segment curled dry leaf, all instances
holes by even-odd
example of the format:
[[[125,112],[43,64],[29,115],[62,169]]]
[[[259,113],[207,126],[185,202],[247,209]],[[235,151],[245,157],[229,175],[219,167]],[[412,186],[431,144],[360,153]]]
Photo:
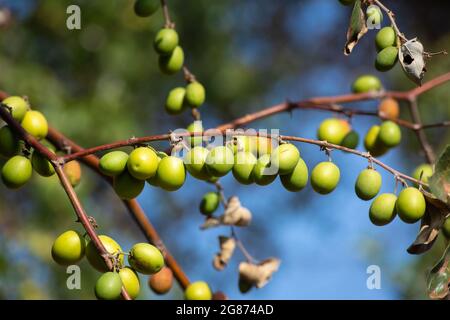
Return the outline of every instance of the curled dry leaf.
[[[449,260],[447,255],[450,249],[450,243],[448,243],[441,258],[433,268],[430,272],[427,279],[427,288],[428,294],[431,299],[442,299],[446,298],[449,294],[450,275],[448,270]]]
[[[366,24],[366,18],[364,12],[362,8],[361,0],[357,0],[354,5],[350,21],[349,27],[347,31],[347,40],[344,49],[344,54],[349,55],[358,42],[362,37],[368,30]]]
[[[413,254],[421,254],[429,250],[433,245],[437,237],[444,222],[450,211],[446,204],[431,195],[425,194],[426,203],[427,205],[425,214],[421,222],[420,230],[413,244],[407,249],[408,253]]]
[[[399,49],[399,60],[406,75],[419,86],[422,84],[422,80],[426,71],[426,66],[424,58],[424,48],[420,41],[416,38],[409,40],[402,44]]]
[[[429,180],[430,190],[437,198],[446,203],[450,206],[450,145],[447,145],[446,148],[439,157],[435,165],[435,172]]]
[[[235,239],[231,237],[221,236],[219,236],[220,250],[220,252],[216,254],[214,258],[213,263],[214,268],[220,271],[224,269],[226,267],[234,252],[236,245]]]
[[[205,229],[222,225],[231,225],[243,227],[243,226],[247,226],[251,223],[252,216],[251,212],[246,208],[242,207],[238,197],[232,196],[228,201],[224,214],[217,218],[213,217],[209,217],[200,228]]]
[[[244,293],[251,289],[251,287],[261,288],[265,286],[268,282],[272,276],[272,274],[278,270],[280,264],[280,260],[276,258],[270,258],[265,260],[258,264],[254,264],[247,262],[241,262],[239,266],[239,286],[240,290]]]

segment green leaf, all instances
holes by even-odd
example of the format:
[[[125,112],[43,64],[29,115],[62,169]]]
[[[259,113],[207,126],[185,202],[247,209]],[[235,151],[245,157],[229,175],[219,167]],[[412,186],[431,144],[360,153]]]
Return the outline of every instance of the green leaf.
[[[433,175],[429,180],[430,189],[433,194],[439,199],[444,202],[450,205],[450,145],[448,145],[444,151],[440,156],[435,165],[435,171]]]
[[[447,243],[447,245],[442,256],[435,266],[431,270],[427,278],[427,288],[428,294],[431,299],[444,299],[449,293],[449,274],[447,269],[449,264],[448,256],[447,255],[450,249],[450,243]]]
[[[366,24],[366,18],[361,4],[361,0],[357,0],[354,5],[350,21],[350,25],[347,32],[347,41],[345,45],[344,52],[345,55],[349,55],[358,42],[362,37],[368,30]]]

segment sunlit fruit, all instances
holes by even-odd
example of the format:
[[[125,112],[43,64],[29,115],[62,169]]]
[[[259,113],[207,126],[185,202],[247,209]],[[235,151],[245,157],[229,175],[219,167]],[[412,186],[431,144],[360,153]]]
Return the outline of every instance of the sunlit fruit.
[[[75,264],[81,260],[84,256],[86,243],[84,237],[80,233],[70,230],[63,233],[56,238],[52,246],[51,250],[51,254],[53,259],[57,264],[66,266],[70,265]]]
[[[389,70],[393,68],[397,62],[398,58],[398,50],[396,47],[390,46],[392,47],[387,47],[381,50],[377,55],[375,62],[375,66],[378,71],[384,72]]]
[[[136,299],[138,296],[140,292],[140,282],[138,274],[131,268],[129,267],[125,267],[119,270],[119,274],[123,286],[129,295],[131,299]]]
[[[239,151],[235,156],[235,162],[232,171],[234,178],[239,182],[246,185],[253,183],[253,177],[252,173],[255,165],[256,165],[257,159],[251,152],[247,151]]]
[[[184,165],[183,160],[173,156],[168,156],[161,159],[159,163],[156,175],[157,176],[158,186],[168,191],[174,191],[179,189],[184,183],[186,178],[186,174]]]
[[[48,177],[52,176],[55,172],[54,168],[50,161],[49,161],[43,156],[38,152],[35,149],[32,154],[31,161],[33,169],[40,175],[44,177]],[[47,146],[50,151],[54,153],[55,152],[55,148],[47,143]]]
[[[186,87],[186,91],[185,100],[187,104],[188,105],[192,108],[197,108],[201,106],[204,103],[205,99],[205,90],[204,86],[200,83],[195,81],[196,82],[189,83]]]
[[[160,1],[158,0],[136,0],[134,7],[135,14],[141,17],[146,17],[150,16],[156,12],[160,5]]]
[[[425,183],[428,183],[428,179],[433,175],[433,169],[432,165],[428,164],[425,163],[418,166],[414,171],[412,175],[414,179],[420,180]]]
[[[128,159],[127,166],[129,172],[135,179],[145,180],[155,175],[157,170],[159,161],[157,156],[155,152],[151,148],[145,147],[138,147],[131,152]]]
[[[398,119],[400,111],[398,101],[392,98],[384,98],[380,103],[378,107],[379,114],[386,117],[394,119]]]
[[[9,159],[3,166],[1,175],[3,183],[9,188],[16,189],[24,185],[31,178],[32,174],[32,166],[31,161],[27,158],[20,155],[16,155]]]
[[[11,157],[15,155],[19,152],[20,147],[20,143],[18,138],[15,135],[9,126],[5,125],[0,130],[0,155],[4,156],[5,157]]]
[[[166,100],[165,107],[166,112],[173,115],[179,114],[183,112],[185,108],[186,105],[185,100],[186,93],[186,89],[182,87],[178,87],[173,89],[172,89],[169,93]]]
[[[320,125],[317,132],[317,136],[319,140],[326,141],[330,143],[340,145],[345,137],[350,131],[350,127],[345,122],[340,119],[331,118],[323,121]]]
[[[333,163],[329,161],[325,161],[327,162],[322,162],[316,165],[312,171],[311,176],[311,184],[313,188],[317,193],[322,194],[328,194],[332,192],[337,186],[339,182],[340,178],[340,171],[338,167]]]
[[[177,46],[171,53],[167,55],[163,55],[159,56],[159,66],[161,71],[166,74],[173,74],[179,71],[183,67],[184,61],[184,54],[183,49],[179,46]]]
[[[80,164],[77,160],[73,160],[64,164],[64,165],[63,169],[72,186],[75,187],[80,183],[81,179],[81,168]]]
[[[185,165],[188,172],[194,177],[201,180],[206,180],[210,178],[206,166],[206,159],[208,155],[209,151],[205,148],[200,146],[196,146],[187,152],[184,159]]]
[[[174,29],[170,28],[162,28],[156,35],[154,41],[154,47],[157,52],[161,55],[168,55],[173,52],[176,47],[177,47],[179,42],[179,38],[178,34]]]
[[[103,258],[99,254],[92,240],[90,240],[87,245],[85,251],[87,260],[88,260],[92,267],[101,272],[105,272],[109,270]],[[99,235],[98,237],[105,248],[107,252],[113,255],[118,255],[118,261],[120,266],[123,265],[123,254],[121,254],[122,250],[120,246],[116,241],[109,237],[105,235]]]
[[[450,217],[448,217],[444,222],[444,223],[442,227],[443,234],[448,238],[446,239],[450,239]]]
[[[191,137],[192,136],[187,137],[186,139],[187,143],[191,145],[191,147],[198,146],[202,146],[203,139],[202,135],[203,131],[203,126],[201,121],[194,121],[194,122],[189,125],[188,124],[187,130],[188,132],[193,133],[198,133]]]
[[[271,161],[272,165],[274,165],[279,168],[279,174],[281,175],[289,173],[293,171],[300,157],[300,153],[298,149],[295,145],[289,143],[285,143],[278,146],[273,152],[271,156]]]
[[[12,116],[16,121],[21,122],[29,109],[29,104],[26,100],[21,97],[17,96],[10,96],[2,101],[2,104],[6,105],[11,111]]]
[[[223,146],[217,146],[210,150],[207,156],[206,161],[206,166],[209,174],[216,177],[220,177],[225,176],[228,172],[232,170],[234,163],[234,156],[232,151],[230,148]]]
[[[22,127],[31,135],[38,139],[43,139],[47,136],[48,130],[48,124],[46,119],[42,113],[38,111],[29,111],[25,113],[25,115],[21,123]]]
[[[374,225],[381,226],[385,225],[391,222],[395,218],[396,214],[396,204],[397,198],[395,194],[388,193],[384,193],[375,198],[372,203],[369,210],[369,217],[371,221]]]
[[[359,77],[353,82],[352,87],[352,91],[355,93],[364,93],[374,91],[378,91],[382,89],[382,85],[380,81],[376,76],[370,75],[364,75]]]
[[[278,167],[272,165],[271,161],[271,157],[268,153],[258,158],[253,170],[253,179],[255,183],[262,186],[267,185],[271,183],[276,179],[278,171]]]
[[[168,292],[169,292],[172,287],[173,281],[173,273],[171,269],[167,267],[163,267],[160,271],[150,276],[149,279],[148,283],[151,290],[157,294],[164,294]]]
[[[388,151],[388,147],[382,143],[380,142],[379,138],[380,126],[376,125],[375,125],[370,128],[365,137],[364,141],[364,145],[367,151],[369,151],[372,156],[376,157],[380,156],[384,154]]]
[[[282,184],[288,191],[295,192],[302,190],[306,185],[308,181],[308,169],[304,161],[301,157],[297,163],[293,171],[285,175],[281,175],[280,178]]]
[[[401,131],[399,126],[395,123],[391,121],[385,121],[381,124],[378,138],[381,143],[390,148],[397,146],[401,141]]]
[[[377,6],[369,6],[366,11],[366,13],[368,18],[367,20],[373,25],[371,26],[379,25],[382,23],[383,19],[383,15],[381,9]]]
[[[95,288],[95,294],[98,300],[115,300],[120,299],[121,295],[122,283],[119,273],[113,272],[106,272],[100,276],[96,283]]]
[[[254,151],[255,143],[256,145],[256,155],[259,157],[266,154],[271,154],[273,146],[273,139],[269,137],[251,137],[250,142],[251,151],[255,152]]]
[[[220,196],[218,192],[207,192],[203,197],[200,203],[200,204],[199,208],[201,213],[207,216],[211,215],[216,211],[219,206],[220,202]]]
[[[122,173],[126,169],[127,165],[128,158],[129,158],[128,154],[122,151],[112,151],[102,156],[99,163],[99,168],[102,173],[108,176],[112,177],[117,176]]]
[[[396,204],[396,209],[399,216],[404,222],[409,223],[414,223],[421,219],[425,213],[426,207],[426,202],[424,196],[417,188],[409,187],[402,190],[399,195]]]
[[[375,37],[375,44],[378,52],[388,47],[395,47],[397,39],[395,30],[391,27],[390,26],[382,28],[378,31]]]
[[[150,244],[146,243],[136,243],[131,249],[128,256],[128,261],[131,267],[138,272],[144,274],[152,274],[156,273],[161,270],[164,265],[164,258],[160,250],[154,246]]]
[[[354,149],[358,146],[359,142],[359,135],[356,131],[352,130],[345,136],[341,143],[342,146],[352,149]]]
[[[211,290],[209,286],[206,282],[202,281],[192,282],[186,289],[185,292],[185,299],[188,300],[211,300],[212,298],[212,294]]]
[[[146,180],[149,184],[158,187],[159,185],[159,183],[158,178],[156,173],[154,176]],[[156,152],[158,159],[158,167],[162,158],[168,157],[168,156],[165,152],[159,151]]]
[[[143,190],[145,184],[144,180],[140,180],[135,178],[129,174],[127,170],[126,170],[121,174],[113,179],[113,187],[118,196],[122,199],[129,200],[136,198]]]
[[[361,171],[357,178],[355,185],[355,191],[358,197],[363,200],[369,200],[375,197],[379,192],[381,188],[382,183],[382,179],[380,174],[376,170],[372,169],[366,169]]]

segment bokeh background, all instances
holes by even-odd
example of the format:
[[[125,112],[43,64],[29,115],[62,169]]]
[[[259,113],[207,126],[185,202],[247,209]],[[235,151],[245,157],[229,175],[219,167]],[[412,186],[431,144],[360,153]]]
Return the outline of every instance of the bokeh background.
[[[168,193],[147,185],[139,200],[169,248],[192,280],[206,280],[214,290],[221,290],[234,299],[414,299],[426,297],[425,274],[443,250],[441,240],[425,256],[411,256],[405,251],[418,231],[419,225],[406,225],[397,219],[386,227],[374,227],[368,219],[368,204],[354,196],[353,185],[358,173],[368,162],[355,156],[334,152],[333,159],[340,166],[342,179],[336,191],[326,197],[316,194],[308,187],[300,193],[288,193],[278,180],[268,187],[238,185],[230,174],[222,180],[227,195],[237,194],[254,215],[251,227],[238,230],[239,235],[253,256],[259,259],[275,256],[282,260],[281,267],[267,286],[244,295],[239,292],[237,265],[244,258],[238,250],[228,268],[221,272],[214,271],[211,261],[218,248],[218,236],[229,232],[228,227],[200,232],[199,227],[203,220],[198,208],[201,196],[212,187],[189,177],[184,187],[175,193]],[[11,24],[0,29],[0,89],[13,94],[28,96],[33,107],[44,112],[51,124],[84,146],[92,146],[124,138],[161,133],[187,126],[192,120],[189,114],[173,117],[166,114],[163,107],[166,94],[171,88],[183,84],[182,73],[171,77],[160,74],[152,44],[153,36],[163,24],[161,10],[149,19],[134,16],[131,0],[106,1],[0,0],[0,7],[10,7],[15,19]],[[406,90],[415,86],[405,76],[399,66],[387,74],[378,73],[372,65],[376,55],[373,42],[375,31],[370,31],[348,58],[342,52],[351,8],[340,6],[337,0],[249,0],[245,1],[169,0],[169,6],[185,51],[187,64],[207,89],[207,102],[201,109],[205,127],[211,127],[281,101],[348,93],[352,80],[360,74],[373,73],[380,77],[387,89]],[[95,280],[99,275],[84,261],[80,264],[82,271],[82,289],[70,291],[65,286],[67,273],[51,260],[50,250],[53,239],[68,228],[81,228],[74,221],[74,212],[55,178],[42,178],[35,175],[33,181],[19,191],[10,191],[0,185],[0,297],[6,299],[92,299]],[[100,226],[99,233],[113,236],[126,251],[133,243],[145,240],[111,188],[84,166],[83,179],[77,190],[89,214],[95,217]],[[450,8],[449,1],[397,1],[385,0],[385,4],[395,10],[400,28],[409,37],[419,37],[430,52],[450,48],[450,22],[446,16]],[[313,138],[320,121],[331,115],[325,112],[304,110],[276,116],[253,124],[253,128],[281,129],[281,133]],[[381,158],[388,164],[409,174],[424,158],[414,135],[403,129],[403,144]],[[449,119],[449,83],[420,97],[420,109],[425,123]],[[79,4],[82,14],[82,29],[70,31],[66,27],[66,7],[71,4]],[[450,70],[448,57],[435,57],[428,65],[426,80]],[[326,157],[316,146],[300,145],[302,156],[310,168]],[[366,285],[368,265],[379,265],[382,273],[381,290],[369,290]],[[141,277],[143,299],[183,298],[177,284],[166,296],[155,296],[146,285],[147,278]],[[433,129],[427,132],[436,150],[441,150],[449,140],[448,130]],[[353,120],[354,127],[362,135],[379,119],[358,117]],[[394,179],[383,171],[383,191],[393,192]],[[377,101],[352,104],[361,109],[376,109]],[[402,117],[409,118],[408,110],[402,110]]]

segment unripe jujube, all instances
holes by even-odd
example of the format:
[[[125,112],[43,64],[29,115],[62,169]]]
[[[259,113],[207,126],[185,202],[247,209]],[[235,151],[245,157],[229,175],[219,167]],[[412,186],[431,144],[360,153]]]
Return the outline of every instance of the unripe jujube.
[[[16,189],[24,185],[31,178],[32,174],[32,166],[31,161],[27,158],[20,155],[16,155],[9,159],[4,165],[2,169],[1,175],[3,183],[9,188]]]
[[[198,282],[193,282],[189,284],[185,291],[185,299],[188,300],[211,300],[212,298],[212,294],[211,290],[209,286],[206,282],[202,281],[196,281]]]
[[[72,230],[70,230],[63,233],[56,238],[52,246],[51,253],[53,260],[57,263],[64,266],[75,264],[79,261],[84,257],[86,244],[85,240],[81,234]]]
[[[192,108],[197,108],[201,106],[204,103],[205,99],[205,89],[201,83],[197,82],[192,82],[186,86],[186,90],[185,97],[186,104]]]
[[[135,178],[129,174],[128,170],[125,170],[124,172],[114,178],[113,183],[113,187],[118,196],[122,199],[129,200],[136,198],[140,194],[144,188],[145,184],[145,180],[140,180]]]
[[[128,159],[127,166],[129,173],[135,178],[141,180],[145,180],[154,176],[156,173],[158,166],[158,158],[155,152],[151,148],[145,147],[138,147],[131,152]]]
[[[287,174],[291,172],[295,167],[300,157],[300,153],[298,149],[295,145],[289,143],[285,143],[280,145],[275,149],[271,155],[271,164],[277,166],[279,170],[279,174]]]
[[[154,47],[158,54],[163,55],[167,55],[171,54],[178,45],[179,39],[178,33],[173,29],[169,28],[164,28],[159,31],[156,35],[154,41]]]
[[[101,157],[99,164],[99,168],[102,173],[108,176],[112,177],[117,176],[122,173],[126,169],[129,156],[128,154],[122,151],[113,151],[108,153]]]
[[[131,249],[128,256],[128,261],[133,269],[143,274],[152,274],[156,273],[161,270],[164,265],[164,258],[160,250],[154,246],[150,244],[146,243],[136,243]]]
[[[390,193],[382,194],[375,198],[370,207],[369,212],[369,217],[372,223],[378,226],[382,226],[387,224],[391,222],[395,218],[396,214],[396,203],[397,199],[396,195]]]
[[[171,53],[167,55],[163,55],[159,56],[159,66],[161,71],[166,74],[170,75],[175,73],[179,71],[183,67],[184,61],[184,54],[183,49],[179,46],[177,46]]]
[[[103,258],[99,254],[92,240],[90,240],[87,245],[85,251],[86,257],[92,267],[101,272],[105,272],[109,270]],[[118,255],[118,261],[120,266],[123,265],[123,254],[119,254],[123,251],[122,250],[119,244],[113,239],[105,235],[99,235],[98,237],[108,253],[115,255]]]
[[[302,190],[307,184],[308,180],[308,169],[303,159],[300,157],[293,171],[285,175],[281,175],[280,178],[282,184],[288,191],[295,192]]]
[[[194,177],[201,180],[206,180],[210,178],[210,176],[207,170],[206,163],[206,159],[210,151],[205,148],[200,146],[196,146],[187,152],[184,159],[185,165],[188,172]]]
[[[399,216],[404,222],[409,223],[414,223],[421,219],[425,213],[426,209],[426,202],[424,197],[422,193],[417,189],[413,187],[409,187],[402,190],[399,195],[396,204],[396,209]]]
[[[383,49],[378,53],[375,62],[375,66],[378,71],[384,72],[389,70],[393,68],[397,62],[398,58],[398,49],[395,47],[391,46]]]
[[[397,146],[401,141],[401,131],[399,126],[395,123],[391,121],[384,121],[381,125],[378,137],[379,141],[384,145],[389,148],[391,148]]]
[[[326,141],[330,143],[340,145],[345,137],[349,132],[351,130],[349,124],[342,120],[334,118],[330,118],[323,121],[320,125],[317,132],[317,136],[319,140]]]
[[[329,161],[325,162],[322,162],[315,166],[311,174],[311,184],[313,188],[317,193],[322,194],[328,194],[332,192],[337,186],[339,182],[340,178],[340,171],[338,167],[333,163]]]
[[[119,299],[121,295],[122,283],[121,277],[118,273],[114,272],[106,272],[100,276],[100,277],[97,281],[95,287],[95,294],[98,300],[115,300]]]
[[[159,163],[156,175],[156,178],[160,187],[167,191],[173,191],[177,190],[184,184],[186,177],[185,169],[184,164],[182,160],[176,157],[172,156],[168,156],[161,159]]]
[[[414,171],[412,175],[412,177],[425,183],[428,183],[428,179],[433,175],[433,169],[432,165],[428,164],[421,164],[423,165],[419,165]]]
[[[354,149],[358,146],[359,142],[359,135],[356,131],[352,130],[345,136],[341,143],[342,146],[352,149]]]
[[[158,0],[136,0],[134,7],[135,14],[141,17],[147,17],[155,13],[159,7],[160,3]]]
[[[372,75],[364,75],[359,77],[353,82],[352,87],[352,91],[355,93],[364,93],[374,91],[378,91],[382,89],[382,85],[379,79],[376,77]]]
[[[241,151],[235,155],[235,163],[232,170],[233,175],[237,181],[243,184],[250,184],[254,182],[252,173],[257,161],[257,158],[251,152]]]
[[[185,101],[186,89],[182,87],[178,87],[173,89],[169,92],[169,93],[166,100],[165,107],[166,112],[172,115],[179,114],[183,112],[186,106]]]
[[[43,139],[47,136],[48,132],[48,124],[46,119],[42,113],[38,111],[33,110],[25,113],[25,115],[22,120],[21,124],[24,129],[30,134],[39,140]]]
[[[136,299],[138,296],[140,292],[140,282],[138,274],[131,268],[129,267],[125,267],[119,270],[119,275],[121,279],[122,283],[123,286],[129,295],[131,299]]]
[[[388,150],[387,146],[380,142],[379,138],[380,126],[376,125],[375,125],[370,128],[365,137],[364,141],[364,145],[367,151],[369,151],[371,155],[377,157],[382,155],[386,153]]]
[[[2,101],[2,104],[6,105],[11,111],[12,116],[16,121],[21,122],[29,109],[29,104],[26,100],[21,97],[17,96],[10,96]]]
[[[395,47],[396,45],[396,41],[397,39],[395,30],[392,27],[388,26],[379,30],[375,38],[375,44],[378,52],[388,47]]]
[[[217,209],[219,207],[220,201],[220,196],[218,192],[209,192],[204,195],[202,199],[199,207],[200,211],[203,215],[209,216],[213,214]]]
[[[377,195],[380,190],[382,182],[381,176],[378,172],[373,169],[366,169],[361,171],[356,181],[355,186],[355,191],[358,197],[363,200],[369,200],[373,198]]]
[[[223,146],[217,146],[210,150],[207,156],[206,161],[206,166],[209,174],[213,176],[220,177],[225,176],[228,172],[232,170],[234,163],[234,156],[232,151],[230,148]]]
[[[278,168],[272,166],[271,160],[271,156],[269,154],[265,154],[258,158],[253,170],[253,178],[256,184],[263,186],[267,185],[271,183],[275,180],[277,176]]]

